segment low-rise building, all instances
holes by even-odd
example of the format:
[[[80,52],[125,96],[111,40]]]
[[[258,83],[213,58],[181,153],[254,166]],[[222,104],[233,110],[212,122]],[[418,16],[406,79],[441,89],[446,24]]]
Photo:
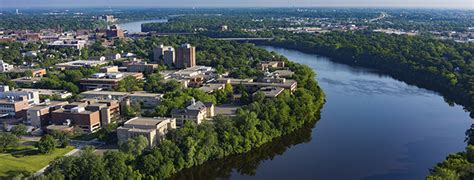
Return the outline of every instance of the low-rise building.
[[[75,60],[77,61],[73,61],[62,63],[56,64],[55,66],[60,69],[78,69],[82,67],[87,68],[99,66],[107,64],[109,62],[101,61],[100,61],[82,60]]]
[[[106,59],[106,57],[104,56],[92,56],[88,58],[88,60],[93,61],[105,61]]]
[[[82,102],[85,102],[89,104],[85,107],[85,110],[94,111],[98,111],[100,112],[100,116],[101,126],[102,126],[115,123],[120,117],[120,106],[119,101],[115,100],[107,100],[87,99],[83,99]]]
[[[197,102],[193,99],[191,103],[185,108],[181,109],[173,109],[171,112],[171,117],[176,118],[176,122],[177,126],[183,126],[185,122],[189,120],[193,121],[197,124],[199,124],[206,119],[214,116],[214,105],[211,103],[204,103],[200,101]]]
[[[145,62],[140,62],[142,63],[129,63],[126,65],[127,69],[127,72],[138,72],[142,73],[147,74],[153,73],[154,70],[158,68],[158,64],[149,64]]]
[[[30,87],[35,84],[41,81],[42,78],[40,77],[19,77],[21,78],[12,79],[11,81],[16,83],[18,85],[23,86]]]
[[[80,82],[82,89],[86,90],[99,89],[99,88],[105,90],[113,90],[117,88],[119,84],[120,81],[127,77],[131,76],[137,79],[143,79],[143,74],[141,73],[131,73],[121,72],[119,73],[98,73],[94,74],[91,78],[85,78],[80,81]]]
[[[53,125],[48,125],[46,128],[46,132],[49,134],[58,133],[56,132],[69,133],[73,133],[74,129],[75,128],[71,126],[66,124],[67,125],[59,125],[51,124]]]
[[[84,108],[88,105],[85,103],[72,103],[67,105],[63,106],[63,108],[53,111],[51,115],[51,120],[53,124],[58,125],[72,125],[78,130],[86,133],[90,133],[95,132],[100,129],[101,125],[100,120],[100,111],[89,111]]]
[[[197,89],[199,89],[207,93],[212,93],[218,90],[223,89],[225,88],[225,84],[221,83],[213,83],[209,84],[205,84],[202,86]]]
[[[51,123],[49,123],[51,119],[51,112],[52,112],[58,109],[63,108],[61,107],[68,104],[68,102],[66,101],[45,101],[44,103],[32,106],[22,110],[26,112],[26,119],[25,119],[27,123],[36,128],[42,128],[49,125]]]
[[[258,93],[262,93],[264,94],[266,98],[275,98],[279,95],[285,90],[284,88],[276,87],[263,87],[261,88],[252,95],[254,96]]]
[[[30,106],[25,96],[24,96],[20,98],[0,98],[0,117],[9,116],[17,118],[21,118],[20,112],[24,109]]]
[[[121,59],[121,55],[118,53],[109,53],[111,54],[106,54],[106,60],[114,60]]]
[[[90,98],[102,100],[117,100],[121,102],[125,100],[130,100],[131,103],[141,104],[145,107],[154,107],[160,104],[162,97],[163,99],[163,94],[155,93],[149,93],[140,91],[132,92],[133,93],[126,92],[104,91],[90,90],[92,91],[86,91],[80,94],[82,96],[86,98]]]
[[[221,78],[216,80],[218,81],[216,82],[223,83],[228,83],[234,86],[241,85],[252,91],[256,91],[263,87],[269,87],[267,86],[274,87],[278,87],[290,90],[293,92],[296,91],[297,87],[297,83],[295,80],[282,78],[272,79],[268,79],[268,78],[261,81],[255,82],[252,81],[254,80],[246,79],[235,79],[225,78]]]
[[[11,70],[14,69],[13,65],[11,65],[7,63],[2,60],[0,60],[0,72],[6,72]]]
[[[72,96],[72,93],[64,90],[60,90],[46,89],[37,89],[23,88],[19,88],[21,89],[17,89],[17,91],[34,92],[38,92],[39,96],[50,96],[57,97],[63,99],[65,99]]]
[[[114,73],[119,72],[119,67],[117,66],[103,66],[105,67],[101,67],[99,70],[100,73]]]
[[[291,78],[294,74],[294,72],[289,70],[277,70],[275,71],[271,74],[279,77],[287,78]]]
[[[150,93],[139,91],[138,91],[128,94],[128,96],[131,102],[140,104],[144,107],[146,108],[147,107],[152,108],[160,104],[162,99],[164,95],[163,94],[155,93]]]
[[[176,119],[172,118],[162,117],[147,118],[143,117],[135,117],[125,122],[123,126],[117,128],[117,135],[118,139],[122,141],[127,140],[131,138],[136,137],[141,135],[147,138],[149,147],[151,147],[157,144],[164,139],[166,134],[171,130],[176,128]]]
[[[83,40],[58,40],[50,43],[48,43],[48,47],[51,48],[62,48],[67,47],[76,49],[80,50],[86,46],[87,41]]]
[[[0,99],[16,99],[14,100],[21,99],[26,99],[26,100],[30,105],[35,104],[39,104],[40,102],[39,93],[37,92],[30,91],[26,91],[10,90],[9,86],[6,86],[0,85]]]
[[[270,69],[274,69],[283,68],[285,67],[285,62],[283,61],[264,61],[266,62],[262,62],[258,64],[257,65],[258,69],[260,69],[262,71],[266,71]]]

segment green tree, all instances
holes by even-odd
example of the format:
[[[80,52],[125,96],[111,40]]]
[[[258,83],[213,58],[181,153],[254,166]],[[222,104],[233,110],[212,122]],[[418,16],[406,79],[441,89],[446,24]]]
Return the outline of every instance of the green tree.
[[[36,143],[36,147],[37,147],[39,152],[44,154],[52,152],[55,148],[56,146],[56,140],[52,137],[54,136],[49,135],[45,135]]]
[[[138,155],[142,153],[148,146],[148,139],[145,137],[141,135],[140,135],[124,141],[119,141],[119,150],[122,152],[133,155]]]
[[[67,147],[70,143],[70,141],[69,134],[62,132],[56,132],[58,133],[54,133],[53,136],[54,137],[57,139],[57,142],[61,148],[63,148]]]
[[[8,147],[14,147],[18,145],[19,139],[18,137],[12,134],[8,133],[0,133],[0,152],[4,152]]]
[[[11,133],[16,136],[19,137],[20,137],[27,134],[27,129],[26,125],[22,124],[20,124],[15,126],[11,129]]]
[[[143,90],[143,86],[144,86],[143,80],[137,79],[135,77],[131,76],[128,76],[126,77],[120,81],[119,82],[118,86],[116,89],[117,91],[124,92],[141,91]]]

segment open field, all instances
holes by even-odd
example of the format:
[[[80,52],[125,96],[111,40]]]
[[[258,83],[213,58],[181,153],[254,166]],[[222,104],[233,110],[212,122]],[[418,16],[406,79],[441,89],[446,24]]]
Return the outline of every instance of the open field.
[[[0,154],[0,177],[6,177],[21,173],[33,173],[37,171],[47,165],[53,160],[57,157],[59,157],[74,149],[74,147],[70,146],[66,148],[59,148],[55,149],[52,153],[48,154],[39,154],[35,147],[29,146],[20,146],[17,148],[7,150],[8,154]]]

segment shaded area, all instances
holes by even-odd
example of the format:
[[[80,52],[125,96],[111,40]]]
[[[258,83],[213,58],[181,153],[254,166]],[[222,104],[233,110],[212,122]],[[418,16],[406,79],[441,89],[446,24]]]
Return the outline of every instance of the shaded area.
[[[316,122],[315,120],[314,122],[308,123],[300,129],[292,133],[276,139],[269,143],[267,143],[256,149],[244,154],[230,156],[220,160],[210,161],[200,166],[195,167],[183,170],[174,176],[172,179],[180,180],[199,179],[229,179],[234,171],[242,175],[252,176],[256,175],[258,167],[265,161],[274,159],[277,156],[283,155],[288,149],[299,144],[311,142],[311,134]]]

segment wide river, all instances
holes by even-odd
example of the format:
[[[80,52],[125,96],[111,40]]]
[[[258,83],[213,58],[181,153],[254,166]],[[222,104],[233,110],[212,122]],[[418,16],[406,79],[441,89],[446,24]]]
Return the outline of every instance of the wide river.
[[[313,128],[304,129],[293,137],[287,137],[257,151],[223,160],[208,163],[202,166],[185,171],[179,175],[177,179],[205,179],[220,178],[243,179],[392,179],[424,179],[433,165],[442,160],[450,153],[461,151],[466,147],[464,132],[470,127],[472,121],[461,106],[450,106],[444,101],[443,97],[434,92],[413,86],[384,75],[379,74],[372,70],[335,63],[324,57],[281,48],[269,47],[262,47],[270,51],[274,51],[287,57],[295,62],[307,65],[317,72],[317,79],[326,94],[327,102],[321,112],[321,118]]]
[[[470,126],[472,121],[461,106],[449,106],[439,94],[407,84],[372,70],[335,63],[324,57],[281,48],[269,47],[262,47],[270,51],[274,51],[287,57],[292,61],[307,65],[317,72],[317,79],[326,94],[327,102],[321,112],[321,118],[316,125],[305,128],[295,133],[246,154],[207,163],[201,166],[184,171],[177,175],[176,179],[209,179],[220,178],[243,179],[399,179],[424,179],[433,165],[442,160],[450,153],[462,151],[466,146],[464,133]],[[142,22],[136,22],[122,27],[132,32],[138,30]]]
[[[128,33],[137,33],[141,32],[141,25],[145,23],[162,23],[167,22],[167,19],[157,19],[155,20],[150,20],[136,21],[124,23],[118,24],[121,29],[127,30]]]

